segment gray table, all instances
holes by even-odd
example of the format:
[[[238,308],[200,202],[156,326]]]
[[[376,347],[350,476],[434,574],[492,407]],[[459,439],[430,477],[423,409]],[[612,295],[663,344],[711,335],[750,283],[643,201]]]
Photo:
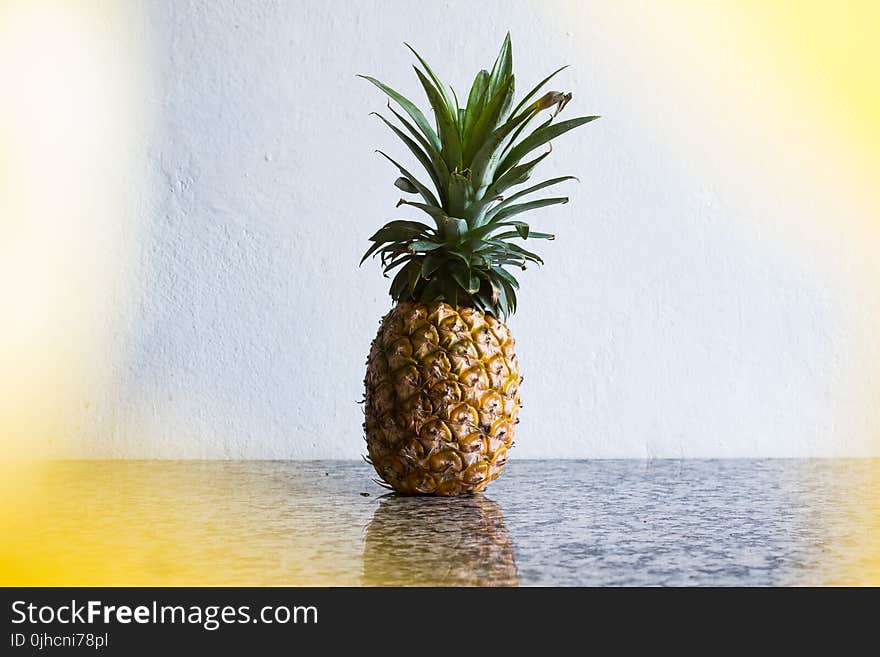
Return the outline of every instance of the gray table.
[[[676,460],[514,461],[484,495],[465,498],[406,498],[390,495],[370,480],[375,475],[367,464],[352,462],[69,462],[52,464],[22,489],[20,506],[6,510],[9,532],[1,546],[7,584],[254,585],[811,585],[833,583],[880,583],[880,460]]]

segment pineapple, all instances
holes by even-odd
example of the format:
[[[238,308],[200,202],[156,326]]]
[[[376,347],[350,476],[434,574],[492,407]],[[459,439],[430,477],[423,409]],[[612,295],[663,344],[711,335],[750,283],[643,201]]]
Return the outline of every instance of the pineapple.
[[[533,231],[518,215],[534,209],[568,202],[566,196],[524,200],[529,194],[575,178],[571,176],[553,178],[510,193],[512,189],[525,183],[550,150],[525,159],[555,138],[598,117],[588,116],[554,122],[572,95],[552,90],[538,96],[545,84],[565,67],[550,74],[514,105],[511,41],[508,33],[491,71],[481,70],[474,81],[464,108],[416,51],[409,47],[423,68],[414,68],[434,113],[435,125],[408,99],[376,79],[363,75],[401,108],[404,114],[388,106],[398,123],[377,115],[405,144],[430,178],[430,187],[388,155],[379,151],[400,173],[394,186],[417,199],[397,202],[424,212],[427,221],[397,220],[389,222],[370,238],[371,244],[362,259],[379,256],[386,276],[395,269],[389,293],[397,305],[385,316],[369,353],[365,383],[365,433],[369,458],[382,481],[398,493],[452,495],[480,492],[502,472],[513,437],[520,404],[519,389],[521,378],[511,334],[504,323],[515,310],[518,284],[508,267],[525,269],[527,261],[542,264],[541,257],[516,242],[555,238],[551,234]],[[526,128],[537,119],[542,122],[529,133]]]

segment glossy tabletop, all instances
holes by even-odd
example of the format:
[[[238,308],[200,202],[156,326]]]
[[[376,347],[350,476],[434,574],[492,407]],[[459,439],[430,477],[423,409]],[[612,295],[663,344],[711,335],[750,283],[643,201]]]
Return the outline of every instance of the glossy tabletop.
[[[484,495],[458,498],[409,498],[390,495],[374,482],[371,466],[358,462],[79,461],[44,464],[5,480],[0,560],[4,585],[803,585],[880,583],[880,488],[878,460],[678,460],[514,461]]]

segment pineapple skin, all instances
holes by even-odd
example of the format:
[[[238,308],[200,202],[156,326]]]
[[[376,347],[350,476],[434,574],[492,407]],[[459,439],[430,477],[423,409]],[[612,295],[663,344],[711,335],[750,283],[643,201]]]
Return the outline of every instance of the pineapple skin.
[[[448,496],[480,492],[502,473],[511,446],[520,405],[519,391],[521,380],[513,339],[506,325],[491,315],[469,307],[455,308],[444,302],[427,303],[401,302],[385,316],[369,353],[365,383],[365,434],[369,457],[380,478],[398,493]]]

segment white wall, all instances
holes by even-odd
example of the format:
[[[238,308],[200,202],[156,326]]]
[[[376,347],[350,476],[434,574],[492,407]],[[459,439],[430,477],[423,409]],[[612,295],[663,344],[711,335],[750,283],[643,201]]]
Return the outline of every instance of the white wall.
[[[386,282],[374,264],[357,265],[369,235],[385,220],[408,215],[396,209],[395,172],[372,152],[380,147],[402,156],[404,151],[368,112],[385,107],[381,95],[354,74],[370,73],[421,100],[403,41],[413,44],[462,94],[477,68],[490,65],[507,27],[512,31],[516,71],[521,89],[564,62],[573,65],[556,83],[575,95],[565,114],[600,113],[605,118],[557,142],[543,174],[577,174],[583,182],[570,188],[571,204],[534,214],[532,223],[557,233],[557,242],[539,245],[548,265],[525,274],[519,312],[511,321],[524,371],[524,408],[515,457],[577,457],[784,456],[877,454],[880,290],[876,234],[854,229],[868,203],[801,159],[777,129],[787,108],[766,100],[745,71],[729,86],[694,51],[719,36],[668,34],[658,10],[639,4],[504,2],[433,1],[155,2],[131,28],[133,38],[150,42],[155,82],[144,87],[142,101],[153,113],[154,126],[133,146],[143,158],[143,175],[122,182],[138,200],[122,222],[132,247],[127,289],[107,311],[102,356],[110,365],[106,382],[82,385],[57,414],[55,455],[152,458],[357,458],[362,452],[360,400],[365,356],[381,316],[390,308]],[[725,58],[742,45],[730,42]]]

